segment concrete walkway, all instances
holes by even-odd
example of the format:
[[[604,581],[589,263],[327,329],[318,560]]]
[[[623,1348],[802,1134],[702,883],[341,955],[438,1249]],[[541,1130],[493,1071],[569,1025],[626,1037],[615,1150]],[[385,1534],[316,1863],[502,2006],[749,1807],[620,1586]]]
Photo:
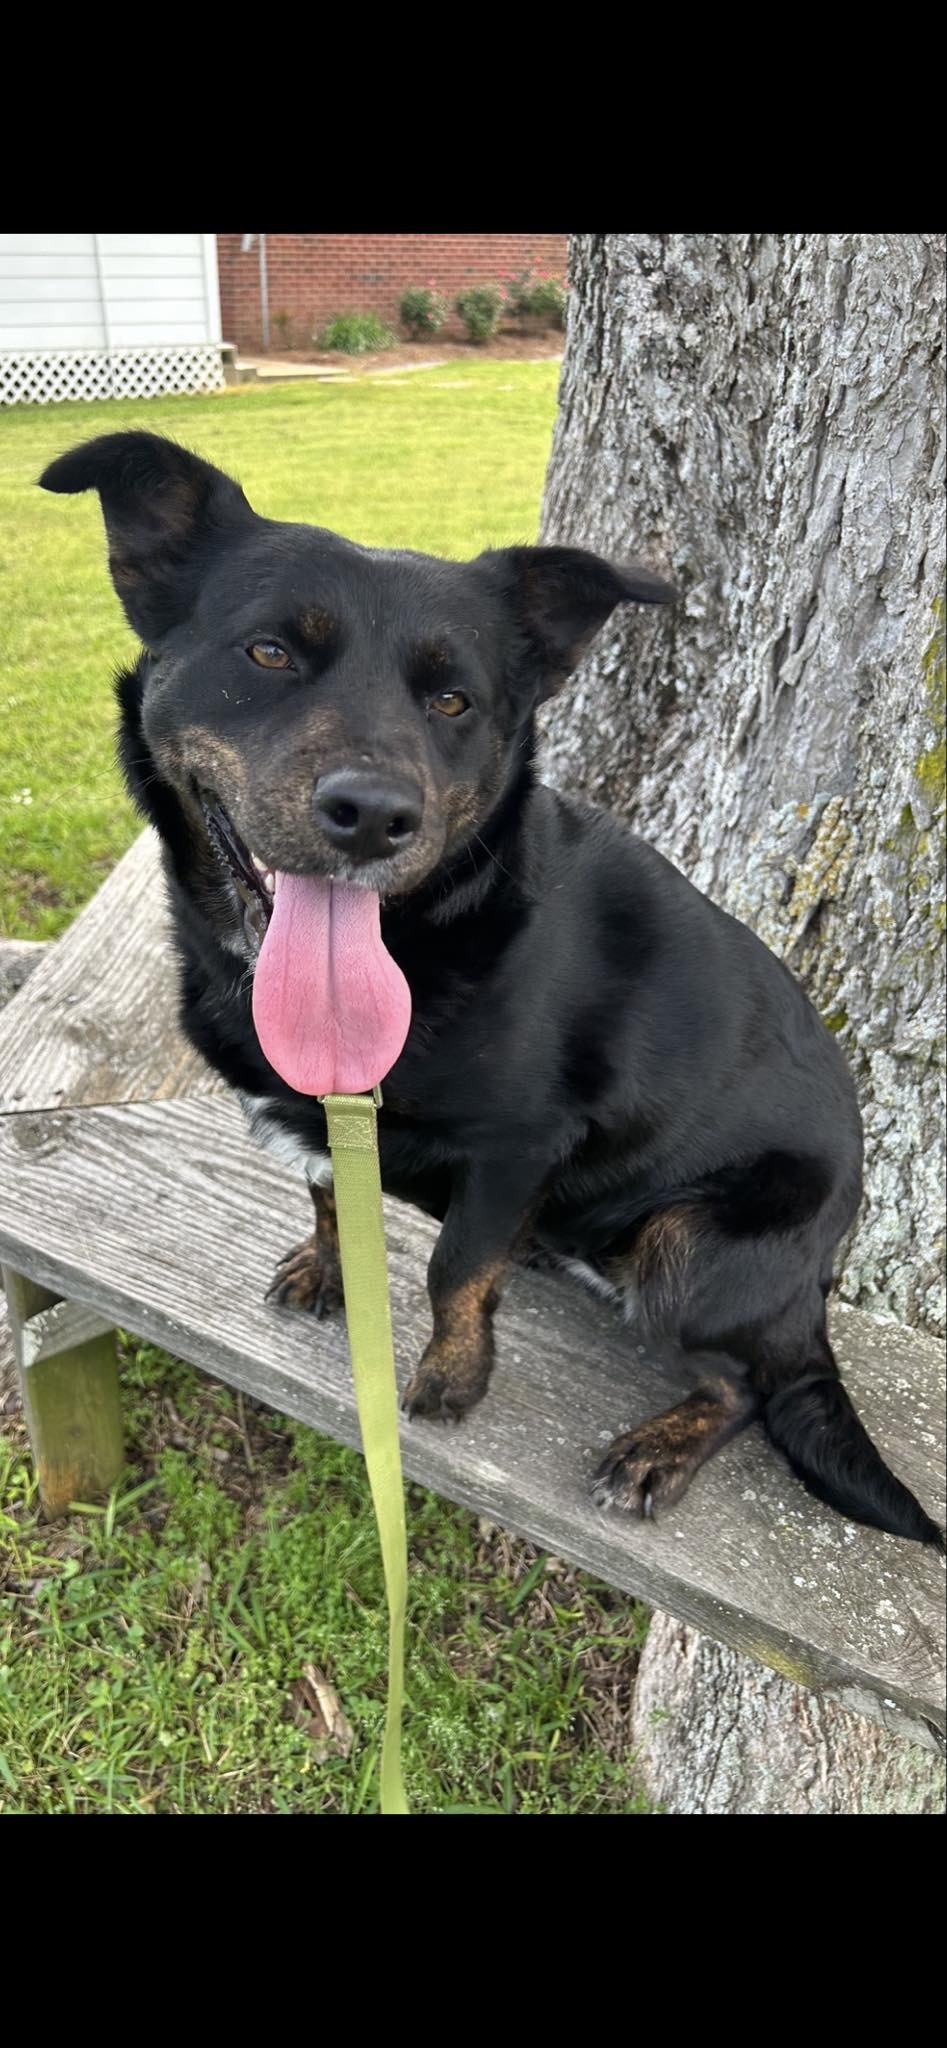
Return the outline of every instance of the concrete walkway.
[[[241,355],[233,366],[233,381],[239,383],[253,382],[263,384],[308,380],[335,382],[354,381],[357,358],[352,359],[353,367],[308,363],[271,356],[253,356]],[[446,358],[406,364],[381,365],[357,372],[362,377],[400,375],[441,367]]]

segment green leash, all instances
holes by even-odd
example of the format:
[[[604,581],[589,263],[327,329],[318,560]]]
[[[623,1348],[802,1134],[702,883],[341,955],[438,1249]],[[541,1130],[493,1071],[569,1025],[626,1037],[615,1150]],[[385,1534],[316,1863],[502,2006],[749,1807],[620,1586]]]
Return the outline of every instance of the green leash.
[[[395,1376],[377,1137],[377,1106],[382,1098],[378,1088],[371,1094],[334,1094],[320,1098],[326,1113],[332,1162],[346,1315],[354,1385],[364,1453],[379,1534],[389,1614],[388,1696],[380,1772],[380,1812],[405,1814],[409,1811],[403,1784],[401,1756],[405,1621],[407,1590],[407,1546]]]

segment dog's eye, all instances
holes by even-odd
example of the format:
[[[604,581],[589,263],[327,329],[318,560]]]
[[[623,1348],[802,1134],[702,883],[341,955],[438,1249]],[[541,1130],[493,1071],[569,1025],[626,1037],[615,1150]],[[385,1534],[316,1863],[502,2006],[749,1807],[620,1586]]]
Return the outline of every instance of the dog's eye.
[[[292,666],[290,655],[278,642],[265,640],[251,644],[247,651],[251,659],[259,666],[269,669],[286,669]]]
[[[444,692],[429,698],[429,710],[436,711],[448,717],[457,717],[463,714],[469,707],[469,701],[461,692]]]

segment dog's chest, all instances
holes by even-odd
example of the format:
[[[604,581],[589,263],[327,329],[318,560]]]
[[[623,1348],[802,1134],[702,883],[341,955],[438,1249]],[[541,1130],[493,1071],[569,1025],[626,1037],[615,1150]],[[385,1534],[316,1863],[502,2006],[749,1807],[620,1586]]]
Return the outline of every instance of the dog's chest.
[[[330,1186],[333,1178],[331,1158],[326,1150],[312,1148],[298,1135],[288,1128],[279,1115],[279,1106],[268,1098],[254,1096],[239,1090],[239,1099],[255,1142],[271,1153],[283,1163],[303,1174],[307,1180],[321,1186]]]

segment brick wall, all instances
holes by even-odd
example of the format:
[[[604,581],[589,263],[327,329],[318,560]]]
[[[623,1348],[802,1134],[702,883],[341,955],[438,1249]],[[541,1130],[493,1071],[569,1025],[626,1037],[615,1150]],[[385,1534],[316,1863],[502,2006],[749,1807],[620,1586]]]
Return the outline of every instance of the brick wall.
[[[309,346],[311,336],[334,314],[346,311],[375,312],[396,326],[400,294],[410,285],[433,283],[452,301],[467,284],[495,281],[502,273],[515,274],[527,269],[536,274],[565,277],[568,236],[544,234],[334,234],[267,234],[267,262],[272,349]],[[223,338],[249,351],[261,347],[258,243],[242,255],[240,234],[217,235]],[[287,340],[274,316],[288,313],[293,326]]]

